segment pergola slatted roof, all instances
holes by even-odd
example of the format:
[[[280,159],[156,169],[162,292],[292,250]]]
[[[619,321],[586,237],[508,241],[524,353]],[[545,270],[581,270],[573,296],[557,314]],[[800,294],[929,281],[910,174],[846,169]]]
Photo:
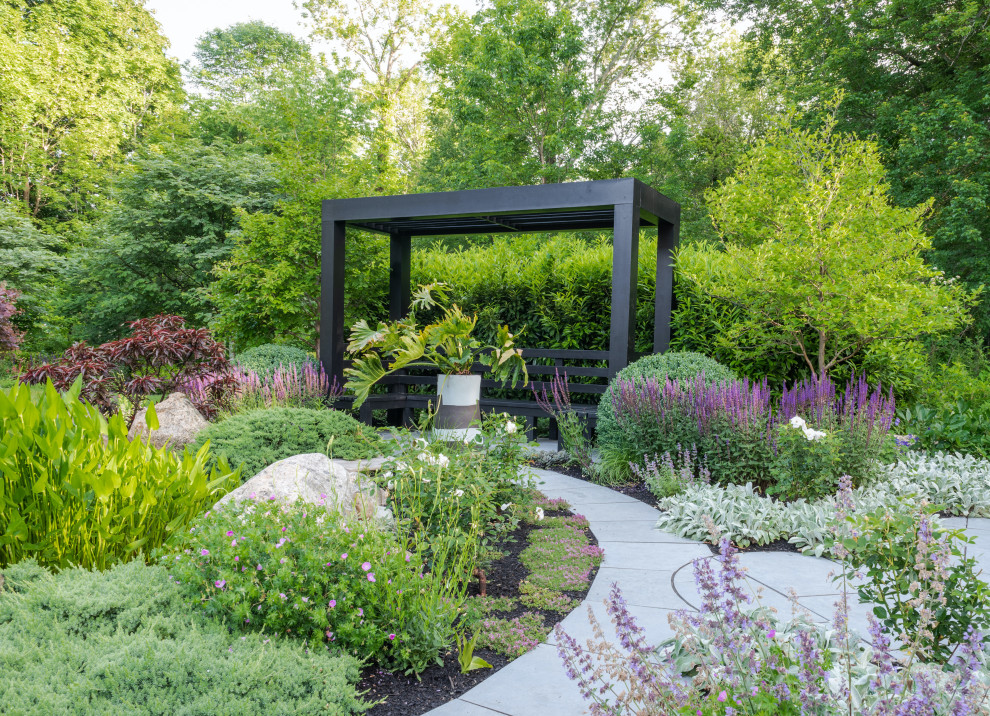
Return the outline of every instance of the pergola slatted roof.
[[[342,379],[344,364],[344,265],[346,232],[350,228],[390,235],[390,317],[397,320],[408,312],[410,297],[411,237],[426,236],[600,230],[613,230],[612,312],[610,318],[610,343],[607,355],[609,376],[626,366],[634,356],[634,344],[639,238],[643,228],[657,231],[657,258],[654,351],[663,352],[669,344],[673,278],[672,253],[678,241],[680,205],[638,180],[625,179],[332,200],[323,201],[322,280],[320,345],[321,361],[328,375]],[[404,407],[406,397],[397,390],[393,403],[376,407]]]

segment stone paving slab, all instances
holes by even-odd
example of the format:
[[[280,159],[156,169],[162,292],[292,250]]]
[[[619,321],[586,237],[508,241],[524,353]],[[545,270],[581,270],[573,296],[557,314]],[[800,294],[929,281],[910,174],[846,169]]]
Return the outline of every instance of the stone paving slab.
[[[603,542],[599,539],[599,545],[605,552],[603,567],[634,570],[650,570],[672,572],[691,560],[711,557],[711,550],[705,545],[679,545],[673,549],[668,545],[660,543]]]
[[[554,496],[563,498],[572,504],[598,504],[619,503],[630,504],[634,503],[643,504],[634,498],[604,487],[589,484],[585,487],[563,488],[554,489]]]
[[[497,711],[465,701],[460,697],[432,710],[429,713],[430,716],[504,716],[505,712]]]
[[[775,610],[778,618],[791,619],[795,612],[793,601],[786,595],[776,590],[767,587],[748,577],[744,582],[747,593],[755,600],[749,606],[756,606],[756,596],[761,605]],[[676,572],[673,578],[673,585],[679,597],[693,608],[701,607],[702,599],[694,580],[694,572],[691,564],[687,564]],[[825,620],[825,616],[815,613],[811,613],[813,621],[820,622]],[[718,564],[712,566],[717,570]]]
[[[827,559],[793,553],[769,552],[740,553],[738,562],[747,569],[747,576],[786,595],[793,588],[799,597],[804,596],[832,595],[840,591],[841,587],[834,582],[830,575],[841,573],[841,566]]]
[[[628,604],[636,606],[644,606],[674,610],[693,608],[680,597],[674,589],[672,580],[674,572],[644,570],[621,569],[601,567],[593,584],[585,598],[585,603],[601,604],[608,596],[614,583],[618,583],[624,597]]]
[[[560,624],[566,634],[575,639],[583,648],[594,633],[588,617],[588,609],[589,605],[609,640],[616,641],[615,631],[605,606],[600,600],[593,601],[589,599],[569,614]],[[677,610],[650,607],[627,605],[628,611],[644,631],[648,643],[655,645],[673,636],[673,632],[669,624],[669,616]],[[553,630],[547,638],[546,643],[553,646],[557,643]],[[564,668],[558,656],[557,662],[559,667]]]
[[[542,644],[513,662],[460,697],[462,701],[487,708],[508,716],[573,716],[586,713],[586,707],[576,684],[568,678],[554,646]]]
[[[592,532],[600,542],[664,543],[670,544],[695,545],[699,542],[656,529],[656,520],[596,521],[592,527]]]
[[[659,512],[653,508],[636,500],[634,503],[618,503],[596,504],[582,503],[572,504],[573,510],[587,517],[591,522],[604,521],[631,520],[652,520],[656,522],[659,518]]]

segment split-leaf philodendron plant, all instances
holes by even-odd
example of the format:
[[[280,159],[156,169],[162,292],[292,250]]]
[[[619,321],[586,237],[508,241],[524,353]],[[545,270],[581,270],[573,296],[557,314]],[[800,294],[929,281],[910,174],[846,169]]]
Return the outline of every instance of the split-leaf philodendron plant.
[[[355,408],[365,401],[372,385],[384,377],[401,369],[419,367],[435,367],[445,374],[469,375],[475,362],[485,364],[497,380],[511,383],[514,388],[520,379],[526,385],[528,377],[521,350],[514,346],[514,337],[506,325],[499,327],[494,343],[485,345],[472,336],[477,320],[476,316],[468,316],[456,305],[445,307],[440,304],[446,301],[446,284],[439,283],[421,286],[414,292],[409,313],[406,318],[387,324],[381,322],[373,329],[364,320],[358,321],[352,328],[348,350],[354,359],[352,366],[345,371],[348,380],[345,386],[355,393]],[[417,312],[434,308],[440,307],[444,315],[435,322],[422,326],[417,322]]]

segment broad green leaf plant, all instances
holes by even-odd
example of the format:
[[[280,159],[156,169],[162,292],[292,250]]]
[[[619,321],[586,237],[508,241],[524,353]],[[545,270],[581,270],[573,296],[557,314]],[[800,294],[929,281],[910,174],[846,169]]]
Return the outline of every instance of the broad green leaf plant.
[[[40,391],[20,382],[0,394],[0,568],[33,556],[42,566],[63,568],[71,566],[105,569],[116,563],[129,560],[162,545],[168,537],[182,530],[201,512],[239,484],[239,470],[231,471],[223,458],[212,471],[205,467],[210,460],[209,444],[194,454],[187,450],[179,457],[167,448],[156,448],[139,439],[129,440],[127,426],[119,412],[107,421],[93,405],[79,401],[80,381],[63,395],[50,382]],[[153,430],[158,426],[153,408],[148,409],[148,424]]]
[[[356,395],[355,408],[366,400],[372,385],[398,370],[409,368],[436,368],[445,375],[469,375],[475,363],[486,365],[497,381],[510,382],[514,388],[520,379],[526,386],[528,376],[521,349],[515,347],[514,336],[506,326],[499,326],[493,344],[483,344],[473,336],[478,316],[467,316],[457,305],[443,306],[447,296],[447,287],[443,282],[421,286],[415,291],[408,317],[388,324],[380,322],[373,329],[364,319],[353,325],[348,350],[354,359],[352,366],[344,371],[348,379],[345,386]],[[437,321],[421,326],[417,318],[417,312],[429,310],[439,308],[443,313]]]

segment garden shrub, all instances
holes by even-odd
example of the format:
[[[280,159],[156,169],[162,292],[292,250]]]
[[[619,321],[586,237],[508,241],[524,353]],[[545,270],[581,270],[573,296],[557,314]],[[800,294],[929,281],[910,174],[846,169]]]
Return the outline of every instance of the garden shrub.
[[[197,449],[209,442],[214,454],[218,457],[225,456],[231,465],[243,465],[243,477],[246,481],[272,463],[291,456],[308,453],[323,453],[339,459],[348,460],[370,458],[381,454],[384,445],[373,429],[359,422],[349,415],[340,411],[297,408],[273,408],[252,410],[227,417],[209,426],[198,434],[192,449]]]
[[[826,553],[837,510],[836,497],[831,495],[810,501],[800,499],[787,504],[760,494],[750,484],[721,487],[696,481],[685,485],[680,493],[659,500],[660,518],[656,527],[689,539],[710,540],[710,526],[714,525],[722,536],[743,547],[786,539],[804,552],[820,556]],[[879,511],[891,514],[910,513],[922,499],[954,516],[990,517],[990,462],[969,456],[921,453],[905,451],[896,463],[879,466],[877,477],[871,484],[854,488],[851,496],[861,512]]]
[[[78,566],[104,568],[157,547],[238,483],[239,474],[230,470],[222,458],[210,472],[205,465],[212,460],[207,447],[178,456],[171,451],[128,438],[128,430],[120,413],[105,421],[95,406],[78,401],[79,383],[64,396],[49,382],[42,391],[20,383],[0,395],[0,565],[12,564],[30,556],[47,566]]]
[[[984,631],[990,623],[990,587],[983,581],[975,559],[964,554],[964,547],[975,543],[959,530],[948,530],[938,524],[928,507],[923,505],[915,510],[892,511],[886,508],[846,515],[847,524],[840,526],[830,546],[832,553],[842,557],[847,579],[855,581],[861,602],[876,604],[872,612],[892,635],[908,634],[918,645],[920,659],[947,664],[958,645],[965,642],[970,629]]]
[[[787,622],[746,588],[743,568],[733,547],[724,539],[718,558],[694,560],[694,577],[702,600],[698,610],[679,610],[668,618],[675,636],[656,646],[649,643],[616,583],[604,605],[615,630],[615,639],[609,639],[596,616],[588,611],[594,637],[583,646],[557,624],[555,636],[566,673],[578,686],[593,713],[653,713],[713,716],[748,713],[757,716],[812,714],[861,714],[865,716],[936,716],[985,713],[989,695],[982,635],[974,629],[952,644],[957,653],[951,665],[925,663],[917,657],[925,630],[938,624],[928,609],[919,629],[903,635],[887,632],[875,619],[870,621],[869,634],[860,640],[849,627],[847,590],[839,597],[832,625],[818,625],[802,614]],[[932,554],[919,551],[919,569],[935,573],[939,568]],[[943,595],[937,579],[932,579],[930,597],[936,604]],[[892,648],[893,637],[903,640],[897,649]]]
[[[307,641],[314,651],[329,643],[361,658],[368,658],[387,667],[417,673],[438,660],[440,653],[452,640],[454,625],[473,564],[474,549],[470,544],[458,553],[435,551],[428,571],[423,552],[402,541],[397,535],[372,523],[345,519],[331,508],[299,502],[291,505],[267,501],[225,506],[204,515],[182,539],[172,544],[176,552],[161,555],[161,563],[186,590],[192,602],[206,614],[226,620],[234,628],[289,636]]]
[[[616,380],[614,405],[617,427],[613,441],[602,447],[603,459],[616,463],[625,455],[629,462],[649,461],[651,456],[678,455],[688,446],[697,451],[699,476],[702,466],[717,483],[751,483],[782,498],[818,497],[833,492],[842,474],[852,475],[859,484],[874,474],[877,460],[885,451],[894,412],[893,397],[883,395],[879,386],[872,390],[863,377],[851,381],[842,393],[829,378],[811,379],[785,389],[779,398],[774,398],[765,382],[752,384],[747,380],[711,384],[702,374],[689,382]],[[822,445],[805,445],[822,440]]]
[[[359,680],[359,663],[350,656],[330,654],[327,650],[305,650],[302,645],[271,634],[233,634],[225,627],[189,611],[178,588],[162,568],[134,562],[102,572],[74,568],[53,575],[29,559],[0,573],[0,707],[6,715],[47,716],[51,714],[129,716],[145,714],[181,714],[208,716],[322,713],[341,716],[365,711],[354,684]]]
[[[94,347],[83,342],[72,345],[57,361],[42,363],[23,372],[22,381],[33,384],[42,384],[49,380],[60,390],[68,390],[77,379],[82,379],[82,397],[97,405],[107,416],[120,411],[122,402],[128,405],[127,426],[131,427],[142,404],[152,395],[168,395],[189,381],[198,379],[204,382],[203,399],[193,403],[206,418],[213,418],[221,408],[226,407],[236,388],[223,345],[217,342],[206,328],[187,328],[182,317],[162,314],[154,317],[130,322],[131,336]]]
[[[236,355],[233,359],[234,364],[244,370],[252,371],[260,376],[269,377],[279,368],[294,368],[301,369],[308,365],[313,365],[317,362],[303,350],[295,347],[277,344],[264,344],[246,350]]]
[[[718,383],[734,379],[736,375],[731,370],[712,359],[697,353],[668,351],[667,353],[646,356],[632,363],[617,373],[600,399],[597,416],[598,445],[608,476],[615,480],[627,480],[631,475],[629,463],[640,461],[645,454],[654,454],[646,445],[641,452],[638,446],[632,446],[631,450],[623,449],[627,441],[616,418],[614,406],[620,382],[625,381],[637,386],[650,379],[662,385],[667,379],[680,382],[692,380],[703,373],[707,382]]]

